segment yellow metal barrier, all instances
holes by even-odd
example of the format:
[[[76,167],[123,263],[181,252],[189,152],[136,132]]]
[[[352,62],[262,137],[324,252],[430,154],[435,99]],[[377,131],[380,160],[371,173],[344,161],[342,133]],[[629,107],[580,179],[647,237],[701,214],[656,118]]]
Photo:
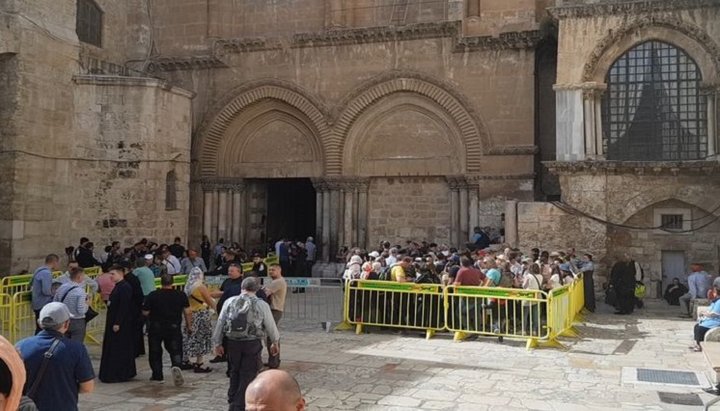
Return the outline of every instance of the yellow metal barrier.
[[[30,291],[30,285],[32,280],[33,274],[25,274],[21,275],[16,275],[12,276],[4,277],[0,283],[0,293],[5,294],[12,296],[16,293],[26,291]]]
[[[400,283],[382,281],[360,280],[353,280],[346,283],[345,304],[346,319],[348,323],[356,326],[356,333],[361,334],[364,326],[375,326],[408,329],[424,330],[428,339],[437,331],[445,330],[443,300],[443,293],[440,285],[430,284]]]
[[[185,285],[187,281],[187,275],[174,275],[173,278],[173,288],[183,291]],[[155,278],[154,283],[155,281],[155,287],[157,288],[161,288],[161,279],[159,278]]]
[[[9,336],[12,324],[12,314],[11,310],[12,304],[12,295],[4,293],[0,293],[0,334]]]
[[[577,337],[578,334],[573,325],[576,314],[574,305],[578,298],[573,295],[578,291],[577,283],[573,283],[554,289],[549,292],[547,322],[548,320],[548,338],[544,341],[535,341],[527,348],[542,347],[567,348],[559,341],[559,337]]]
[[[33,335],[36,327],[35,324],[35,315],[31,305],[31,292],[27,291],[14,294],[11,301],[10,328],[9,339],[13,344],[25,337]]]
[[[535,345],[538,340],[548,338],[548,329],[543,325],[542,314],[547,311],[547,295],[543,291],[506,288],[490,288],[486,287],[448,286],[445,290],[445,321],[447,330],[454,332],[454,340],[461,341],[471,334],[501,337],[520,338],[527,339],[529,348]]]

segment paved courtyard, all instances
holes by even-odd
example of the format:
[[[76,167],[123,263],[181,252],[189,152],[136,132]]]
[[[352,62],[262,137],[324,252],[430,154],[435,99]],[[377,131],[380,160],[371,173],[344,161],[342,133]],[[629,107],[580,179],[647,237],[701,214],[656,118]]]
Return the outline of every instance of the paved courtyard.
[[[705,401],[711,398],[698,387],[707,383],[700,374],[697,385],[650,384],[637,382],[635,368],[687,371],[707,371],[702,355],[688,350],[693,322],[677,318],[676,307],[669,308],[660,302],[650,302],[646,308],[631,316],[614,316],[609,308],[601,304],[600,312],[587,317],[587,322],[577,327],[583,338],[574,341],[567,338],[569,350],[541,349],[528,352],[521,341],[506,341],[503,345],[489,338],[460,343],[453,342],[449,335],[439,335],[428,341],[419,334],[400,335],[391,333],[356,335],[351,332],[324,332],[319,324],[283,323],[282,367],[296,376],[303,390],[310,409],[409,410],[413,409],[504,410],[693,410],[701,407],[674,404],[660,400],[690,403],[698,400],[697,394]],[[135,382],[112,385],[98,383],[95,393],[81,396],[81,410],[221,410],[226,408],[227,380],[221,367],[206,375],[186,373],[186,386],[177,389],[169,381],[162,385],[150,383],[146,356],[137,361],[139,372]],[[99,349],[96,345],[90,351],[97,368],[99,361]]]

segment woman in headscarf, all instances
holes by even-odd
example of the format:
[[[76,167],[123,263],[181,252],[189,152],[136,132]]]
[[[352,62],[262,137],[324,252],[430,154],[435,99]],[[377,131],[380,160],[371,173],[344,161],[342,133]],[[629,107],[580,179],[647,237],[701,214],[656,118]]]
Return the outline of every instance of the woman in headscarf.
[[[114,265],[108,270],[116,284],[109,298],[99,374],[99,380],[105,383],[125,382],[135,377],[137,373],[135,364],[137,336],[137,315],[133,300],[133,288],[125,279],[125,270],[122,266]]]
[[[195,267],[191,271],[188,277],[184,290],[189,299],[192,321],[192,323],[187,325],[184,330],[183,341],[183,357],[186,363],[193,368],[195,373],[206,373],[212,370],[208,367],[203,367],[204,356],[212,352],[211,335],[212,337],[211,310],[216,310],[216,302],[211,296],[209,291],[203,282],[204,278],[201,268]],[[193,363],[189,362],[194,359]]]
[[[14,346],[7,340],[0,335],[0,411],[37,410],[31,403],[24,407],[19,407],[21,401],[23,389],[26,381],[26,370],[23,362]]]
[[[350,259],[346,266],[346,269],[342,277],[346,280],[358,279],[361,277],[362,269],[361,269],[363,262],[362,258],[358,255],[353,255]]]

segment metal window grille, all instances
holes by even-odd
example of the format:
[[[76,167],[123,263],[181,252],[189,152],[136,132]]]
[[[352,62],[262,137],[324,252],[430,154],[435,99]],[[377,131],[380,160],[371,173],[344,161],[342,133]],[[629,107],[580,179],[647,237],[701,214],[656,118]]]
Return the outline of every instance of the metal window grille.
[[[707,155],[707,112],[705,96],[700,93],[701,74],[697,65],[684,51],[672,45],[657,41],[648,41],[633,48],[618,59],[611,67],[606,78],[608,88],[603,97],[603,147],[607,160],[658,161],[676,161],[704,159]]]
[[[102,11],[98,5],[92,0],[78,0],[77,3],[76,28],[76,32],[80,41],[101,47],[102,33]]]
[[[661,214],[661,225],[663,229],[670,230],[683,230],[684,218],[682,214]]]

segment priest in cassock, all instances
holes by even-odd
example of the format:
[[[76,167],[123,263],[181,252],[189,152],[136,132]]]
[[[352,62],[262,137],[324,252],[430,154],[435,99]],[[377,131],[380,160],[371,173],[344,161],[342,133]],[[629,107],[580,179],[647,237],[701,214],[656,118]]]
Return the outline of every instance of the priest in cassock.
[[[125,268],[115,265],[108,270],[111,275],[115,285],[109,299],[99,374],[99,380],[105,383],[124,382],[135,377],[137,373],[135,364],[137,335],[136,312],[133,301],[133,288],[125,279]]]

